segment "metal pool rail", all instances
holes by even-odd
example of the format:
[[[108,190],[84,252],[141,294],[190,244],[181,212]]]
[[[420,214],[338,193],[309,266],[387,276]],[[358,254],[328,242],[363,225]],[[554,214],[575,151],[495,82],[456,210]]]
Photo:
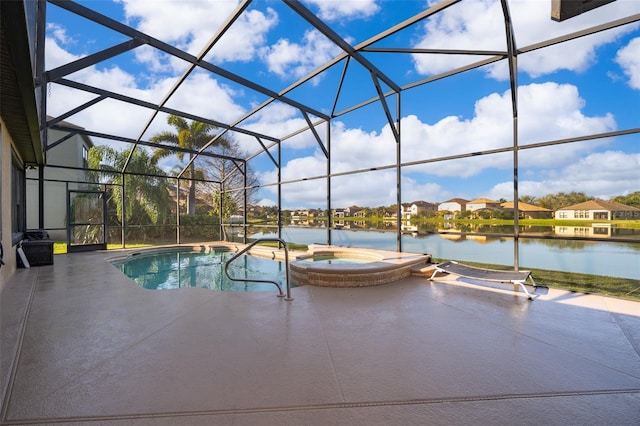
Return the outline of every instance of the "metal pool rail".
[[[273,238],[267,237],[265,238],[261,238],[256,240],[240,251],[232,256],[225,264],[225,274],[231,281],[242,282],[272,283],[277,287],[279,292],[278,297],[284,297],[284,300],[292,302],[290,281],[288,253],[287,243],[283,240],[279,238]],[[228,269],[231,262],[232,262],[248,251],[254,246],[261,242],[277,242],[283,246],[285,251],[285,265],[286,287],[286,298],[283,292],[280,283],[274,280],[240,278],[240,279],[232,277],[229,273]]]

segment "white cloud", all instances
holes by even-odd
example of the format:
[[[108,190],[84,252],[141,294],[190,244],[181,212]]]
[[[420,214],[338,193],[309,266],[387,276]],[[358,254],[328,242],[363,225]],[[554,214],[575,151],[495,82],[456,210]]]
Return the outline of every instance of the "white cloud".
[[[307,125],[306,121],[301,116],[298,110],[290,105],[279,102],[273,102],[248,119],[248,123],[244,123],[240,126],[247,129],[261,134],[283,136],[296,132]],[[317,143],[310,132],[305,132],[282,142],[288,148],[297,150],[314,146]],[[244,151],[252,153],[258,149],[255,139],[251,137],[238,137]]]
[[[278,204],[276,202],[270,199],[264,198],[263,198],[256,203],[256,205],[266,207],[270,207],[275,206]]]
[[[283,167],[281,172],[282,180],[285,181],[300,179],[304,177],[310,177],[324,175],[326,174],[326,163],[323,157],[319,155],[310,156],[297,158],[288,161],[285,167]],[[277,171],[275,170],[261,174],[261,182],[268,183],[272,183],[277,182]]]
[[[425,22],[424,33],[413,47],[424,48],[439,48],[485,50],[506,50],[505,27],[500,2],[489,0],[474,0],[455,5]],[[514,0],[509,2],[517,47],[521,48],[528,45],[636,13],[640,12],[640,2],[632,1],[614,3],[561,23],[551,20],[549,2],[537,0]],[[564,69],[578,72],[582,72],[596,61],[596,48],[616,40],[621,34],[634,30],[635,26],[631,25],[606,31],[558,45],[522,54],[518,58],[518,68],[532,77],[536,77]],[[433,75],[477,61],[481,57],[474,57],[455,55],[422,55],[414,55],[415,68],[420,74]],[[497,64],[486,67],[485,71],[493,78],[501,80],[508,79],[508,70],[506,60]]]
[[[253,59],[258,55],[261,48],[266,42],[266,36],[269,30],[273,28],[278,22],[278,16],[272,9],[267,8],[265,13],[255,10],[246,11],[228,32],[224,35],[207,56],[212,62],[217,63],[228,61],[249,61]]]
[[[478,152],[512,145],[510,90],[500,94],[494,93],[477,101],[473,118],[447,117],[432,125],[423,123],[414,115],[402,119],[403,150],[403,160],[425,158],[425,153],[434,158],[468,152]],[[610,115],[599,117],[588,117],[581,112],[585,105],[576,87],[568,84],[544,83],[519,87],[519,144],[523,145],[615,130],[615,119]],[[425,165],[423,169],[439,176],[456,176],[467,177],[475,175],[487,167],[506,168],[511,166],[511,155],[489,155],[480,157],[445,162],[436,167]],[[574,160],[587,149],[593,149],[594,143],[588,147],[578,148],[566,145],[555,147],[557,155],[549,156],[550,150],[534,150],[526,153],[531,165],[558,165]]]
[[[640,37],[638,37],[633,39],[623,48],[619,50],[615,60],[622,68],[625,75],[629,77],[629,86],[634,89],[640,90]]]
[[[501,94],[495,93],[476,101],[473,118],[447,117],[433,124],[423,123],[415,114],[402,118],[402,161],[405,162],[512,146],[510,91]],[[588,116],[583,113],[585,102],[580,97],[576,87],[568,84],[545,83],[522,86],[519,91],[520,104],[519,141],[521,145],[611,131],[617,127],[612,115]],[[366,132],[361,129],[347,128],[341,121],[332,124],[332,173],[395,164],[395,142],[388,125],[378,132]],[[510,170],[514,166],[511,152],[419,165],[404,169],[403,194],[405,199],[445,199],[451,195],[437,185],[425,184],[420,176],[438,176],[446,178],[471,178],[489,169]],[[567,166],[577,162],[591,151],[609,141],[603,140],[586,143],[558,145],[541,149],[522,150],[520,155],[526,167],[548,169]],[[379,205],[390,196],[386,191],[395,191],[395,175],[393,171],[377,171],[374,180],[370,181],[366,173],[340,178],[340,188],[358,187],[373,181],[373,188],[365,187],[357,197],[380,200],[367,205]],[[314,155],[297,158],[286,163],[282,170],[283,181],[326,174],[325,158],[317,149]],[[339,189],[331,193],[335,200],[355,199],[352,189],[342,195]],[[324,196],[312,191],[306,193],[310,200],[324,200]],[[264,182],[275,182],[275,174],[261,176]],[[305,192],[300,191],[296,201],[301,202]],[[512,182],[506,192],[512,192]],[[341,183],[350,181],[356,186]]]
[[[506,50],[503,21],[501,15],[501,8],[499,2],[489,1],[471,1],[457,6],[453,6],[426,21],[424,25],[424,35],[415,43],[414,48],[462,49],[491,50]],[[413,56],[416,69],[419,73],[428,75],[435,74],[458,67],[480,59],[450,55],[427,55],[419,54]]]
[[[638,190],[640,163],[640,154],[632,154],[619,151],[607,151],[588,155],[558,170],[539,170],[535,173],[540,176],[541,180],[524,180],[519,183],[518,191],[520,195],[529,195],[537,197],[560,192],[583,192],[588,195],[604,199],[608,199],[614,196],[632,193]],[[493,199],[513,199],[513,182],[504,182],[496,185],[484,195]]]
[[[510,91],[491,94],[476,101],[473,116],[449,116],[427,124],[416,109],[404,109],[416,114],[402,118],[402,162],[512,146]],[[519,138],[521,145],[616,130],[616,122],[612,115],[588,116],[576,85],[545,83],[519,87]],[[336,54],[334,46],[316,32],[307,32],[298,44],[282,38],[277,44],[265,49],[263,37],[277,18],[274,12],[247,11],[243,23],[256,27],[241,37],[224,38],[213,53],[214,61],[247,59],[258,48],[274,74],[301,76]],[[622,176],[631,181],[624,153],[616,168],[604,169],[599,165],[599,160],[614,164],[614,154],[606,157],[589,154],[609,141],[559,145],[551,148],[522,150],[522,168],[546,170],[546,175],[521,181],[521,193],[528,194],[527,189],[554,192],[555,187],[572,190],[586,179],[585,170],[572,169],[571,164],[593,169],[593,189],[604,195]],[[177,2],[126,2],[131,24],[196,53],[210,36],[215,23],[226,18],[237,2],[194,2],[197,7],[215,7],[217,19]],[[143,46],[135,50],[138,57],[151,66],[144,77],[129,73],[127,69],[99,64],[74,73],[73,79],[136,98],[158,103],[174,83],[173,70],[184,71],[185,63],[172,59],[170,65],[166,58]],[[488,170],[499,170],[500,176],[509,176],[512,165],[512,154],[487,155],[403,169],[403,200],[439,200],[458,194],[450,194],[437,183],[424,183],[430,176],[470,181]],[[395,141],[388,125],[374,131],[348,127],[342,122],[332,121],[332,172],[366,169],[395,163]],[[178,91],[189,95],[173,97],[168,106],[230,123],[247,111],[240,103],[244,96],[203,71],[192,74]],[[495,36],[487,27],[501,29],[502,21],[493,19],[484,12],[500,2],[464,2],[468,15],[452,15],[436,22],[431,42],[473,43],[474,48],[504,48],[504,36]],[[333,205],[376,205],[395,203],[396,176],[393,169],[334,178]],[[117,101],[103,101],[71,117],[69,121],[89,129],[136,138],[151,115],[150,109],[125,105]],[[283,142],[283,180],[326,174],[326,162],[311,132],[305,132]],[[307,125],[297,109],[277,101],[262,110],[241,126],[264,134],[287,136]],[[285,204],[296,207],[323,206],[326,202],[325,180],[310,181],[288,186],[284,194]],[[60,26],[51,26],[47,40],[47,70],[80,58],[64,48],[75,43]],[[49,114],[60,115],[96,96],[53,84],[48,101]],[[634,87],[638,88],[638,37],[620,50],[616,59]],[[596,37],[586,37],[591,41],[587,49],[576,49],[576,62],[571,64],[572,69],[580,69],[590,58]],[[551,72],[559,63],[550,53],[540,59],[531,72]],[[259,148],[254,138],[239,137],[241,148],[253,154]],[[158,116],[144,138],[167,128],[165,116]],[[546,26],[529,30],[525,24],[517,35],[520,44],[528,39],[523,34],[535,30],[547,38]],[[516,20],[533,2],[510,2]],[[492,191],[508,194],[500,197],[511,198],[513,182],[497,185]],[[186,22],[181,10],[174,14],[168,10],[182,7],[195,22]],[[275,173],[263,173],[263,183],[276,182]],[[518,64],[527,67],[525,57],[534,58],[533,53],[521,56]],[[250,44],[225,47],[222,42]],[[575,173],[575,182],[561,176]],[[483,33],[475,26],[484,19]],[[299,156],[302,149],[316,153]],[[555,176],[552,170],[559,168],[563,171]],[[164,11],[155,19],[156,8]],[[322,138],[326,130],[318,128]],[[544,16],[548,20],[548,6]]]
[[[167,106],[223,122],[231,122],[246,112],[234,100],[236,93],[228,87],[222,85],[210,75],[205,73],[194,73],[179,87],[179,92],[190,94],[186,96],[173,95]],[[104,100],[71,117],[67,121],[94,131],[123,136],[131,138],[137,138],[144,125],[152,117],[152,110],[112,100]],[[92,65],[69,76],[73,80],[138,99],[156,103],[166,95],[175,83],[175,78],[157,79],[141,89],[135,76],[116,66],[102,69]],[[58,116],[96,97],[96,95],[80,91],[63,86],[51,84],[49,90],[49,97],[47,105],[49,115]],[[62,48],[52,38],[47,38],[46,53],[47,68],[50,69],[77,60],[79,56],[71,54]],[[162,130],[166,130],[166,121],[156,119],[144,136],[148,137]]]
[[[358,18],[366,18],[371,16],[378,12],[380,8],[375,0],[307,0],[307,3],[315,5],[319,10],[318,14],[323,20],[332,21],[347,18],[351,19]]]
[[[245,113],[245,110],[233,100],[239,95],[234,90],[222,84],[210,74],[202,72],[195,72],[183,83],[167,103],[168,107],[176,109],[199,116],[216,120],[225,123],[234,122]],[[170,86],[168,85],[169,81],[165,80],[165,84],[158,88],[161,93],[168,93]]]
[[[292,76],[296,78],[301,78],[311,71],[327,62],[334,57],[338,55],[341,51],[338,47],[317,31],[305,31],[301,44],[292,42],[287,39],[281,39],[274,45],[264,48],[262,54],[269,70],[275,73],[281,77]]]
[[[402,194],[403,202],[411,202],[420,200],[434,202],[438,200],[445,200],[451,198],[452,194],[440,185],[435,183],[422,183],[405,175],[402,179]]]
[[[75,55],[64,49],[58,42],[59,38],[57,37],[47,37],[45,40],[45,66],[47,70],[50,70],[74,61],[81,58],[81,55]],[[65,44],[69,43],[68,39]]]
[[[214,33],[210,30],[220,28],[240,2],[236,0],[190,0],[178,1],[166,0],[144,1],[122,0],[128,23],[146,34],[183,49],[196,56],[209,41]],[[269,7],[264,12],[257,10],[246,10],[234,24],[230,31],[225,34],[208,54],[206,59],[218,63],[229,61],[248,61],[255,57],[258,49],[266,42],[266,34],[278,21],[277,14]],[[137,59],[152,64],[171,64],[175,71],[183,70],[185,65],[174,58],[167,60],[166,55],[154,50],[141,52]]]
[[[341,176],[332,178],[332,206],[337,207],[345,207],[353,205],[371,207],[396,204],[396,176],[394,170],[384,170],[361,174]],[[322,208],[326,206],[326,180],[320,179],[284,185],[282,190],[283,204],[286,208]],[[419,200],[429,200],[448,199],[451,194],[436,183],[422,183],[407,176],[403,176],[402,183],[403,202],[409,202]],[[290,170],[286,173],[297,174],[293,169],[300,170],[311,169],[318,175],[322,175],[326,166],[320,157],[309,157],[300,161],[295,160],[286,167]],[[277,191],[276,187],[263,188],[275,196]],[[264,179],[271,179],[275,175],[263,175]]]
[[[68,44],[73,44],[74,40],[66,34],[66,28],[58,24],[54,23],[48,23],[46,26],[46,30],[49,35],[58,42],[63,45]]]

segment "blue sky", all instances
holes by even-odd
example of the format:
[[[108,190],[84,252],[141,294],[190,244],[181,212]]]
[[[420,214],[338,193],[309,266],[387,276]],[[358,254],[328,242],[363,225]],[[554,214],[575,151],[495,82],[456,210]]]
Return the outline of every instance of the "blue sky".
[[[505,153],[438,162],[429,159],[509,147],[513,141],[507,61],[500,62],[401,92],[401,162],[426,162],[402,169],[402,202],[421,200],[440,202],[457,196],[469,199],[481,197],[513,199],[513,154]],[[523,145],[640,127],[640,24],[634,23],[518,56],[519,144]],[[279,0],[260,0],[253,2],[206,56],[205,60],[277,92],[281,91],[343,52]],[[519,155],[519,195],[543,196],[549,193],[577,191],[604,198],[640,190],[640,134],[524,150]],[[374,206],[395,204],[396,170],[383,168],[395,162],[395,143],[380,102],[334,119],[331,124],[332,173],[377,168],[381,170],[333,178],[331,192],[333,206]],[[92,0],[79,3],[196,56],[238,5],[237,1]],[[499,0],[466,0],[378,42],[371,47],[391,47],[505,51],[506,44]],[[145,45],[73,74],[66,78],[157,103],[164,97],[189,64]],[[309,0],[301,2],[353,47],[438,2],[434,1],[350,0]],[[211,73],[199,70],[193,72],[166,103],[169,107],[232,124],[266,100],[265,96]],[[518,48],[640,13],[640,0],[619,0],[562,23],[550,20],[551,0],[509,0]],[[48,3],[46,66],[49,70],[128,40],[125,36]],[[467,55],[402,54],[367,52],[362,55],[401,87],[485,58]],[[66,120],[94,131],[137,138],[152,115],[152,111],[106,99]],[[326,174],[325,158],[309,131],[282,142],[282,178],[286,181]],[[282,102],[275,102],[240,123],[239,127],[282,138],[306,126],[305,120],[297,109]],[[325,114],[331,111],[345,60],[286,95]],[[368,71],[351,60],[336,107],[336,112],[374,97],[377,92]],[[326,180],[310,180],[283,186],[283,208],[325,207]],[[61,115],[95,96],[52,83],[48,89],[48,115]],[[263,183],[275,182],[278,174],[264,153],[250,162]],[[158,114],[142,137],[145,141],[155,133],[168,129],[165,114]],[[232,135],[247,153],[259,152],[260,147],[253,137]],[[266,186],[256,195],[261,205],[276,202],[276,186]],[[395,118],[396,96],[386,98]],[[327,125],[317,127],[326,145]],[[169,169],[178,159],[169,157],[163,165]],[[127,145],[111,143],[120,149]]]

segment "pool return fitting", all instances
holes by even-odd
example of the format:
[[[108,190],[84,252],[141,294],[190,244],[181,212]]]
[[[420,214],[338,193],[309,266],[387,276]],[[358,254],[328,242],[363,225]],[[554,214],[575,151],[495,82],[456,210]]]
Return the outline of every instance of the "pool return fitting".
[[[273,283],[277,287],[279,292],[278,297],[284,297],[284,300],[288,301],[292,301],[289,271],[289,259],[287,243],[283,239],[272,237],[274,238],[261,238],[256,240],[232,256],[225,264],[225,274],[231,281],[242,282]],[[278,247],[283,246],[285,253],[285,264],[286,286],[286,297],[279,282],[273,280],[242,278],[235,278],[230,275],[228,269],[230,264],[235,260],[248,251],[254,246],[261,242],[278,242]]]

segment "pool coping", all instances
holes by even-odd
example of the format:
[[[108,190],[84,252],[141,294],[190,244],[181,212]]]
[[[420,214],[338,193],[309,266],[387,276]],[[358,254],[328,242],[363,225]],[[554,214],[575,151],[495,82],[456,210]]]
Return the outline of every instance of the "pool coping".
[[[297,285],[312,285],[326,287],[363,287],[387,284],[410,276],[413,269],[423,266],[430,262],[431,255],[352,247],[317,244],[311,244],[306,254],[297,257],[290,262],[290,272],[292,281]],[[353,256],[373,260],[366,263],[338,264],[329,264],[308,262],[304,259],[319,255],[333,255],[339,257],[343,255]]]

